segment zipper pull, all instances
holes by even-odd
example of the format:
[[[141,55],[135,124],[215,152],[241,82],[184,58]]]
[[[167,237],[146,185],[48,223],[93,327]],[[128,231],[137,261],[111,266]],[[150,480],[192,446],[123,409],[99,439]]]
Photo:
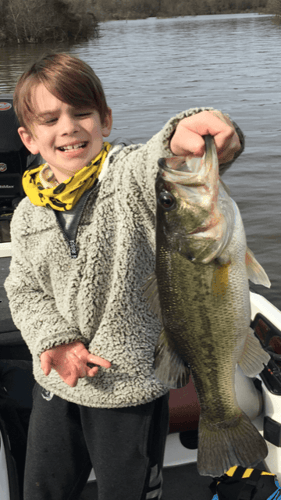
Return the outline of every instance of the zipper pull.
[[[75,240],[69,240],[70,253],[71,257],[71,258],[76,259],[78,256],[78,248],[77,248]]]

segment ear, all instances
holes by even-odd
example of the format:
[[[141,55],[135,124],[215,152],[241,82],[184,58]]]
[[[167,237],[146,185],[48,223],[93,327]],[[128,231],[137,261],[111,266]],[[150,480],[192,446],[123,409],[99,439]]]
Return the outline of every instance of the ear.
[[[106,116],[102,125],[102,133],[103,137],[108,137],[110,134],[112,127],[113,121],[112,116],[112,112],[111,108],[108,108],[108,112]]]
[[[35,155],[39,153],[39,150],[36,144],[36,140],[35,140],[30,132],[24,127],[19,127],[18,130],[18,132],[23,143],[30,152]]]

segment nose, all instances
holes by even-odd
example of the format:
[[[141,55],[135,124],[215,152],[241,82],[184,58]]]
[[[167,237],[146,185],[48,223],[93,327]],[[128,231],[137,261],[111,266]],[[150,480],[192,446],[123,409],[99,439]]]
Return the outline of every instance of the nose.
[[[60,121],[61,133],[63,135],[70,135],[74,134],[79,131],[79,123],[75,116],[71,115],[73,114],[66,113],[60,117]]]

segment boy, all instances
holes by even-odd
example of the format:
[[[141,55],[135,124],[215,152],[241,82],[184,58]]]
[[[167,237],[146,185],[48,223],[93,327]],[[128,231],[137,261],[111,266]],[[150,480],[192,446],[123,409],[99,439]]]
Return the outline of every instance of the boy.
[[[161,472],[168,421],[168,389],[155,378],[153,368],[154,349],[161,327],[157,319],[149,310],[141,290],[146,278],[154,269],[155,234],[155,194],[154,187],[159,157],[193,154],[200,156],[204,151],[203,135],[210,133],[214,136],[220,159],[225,169],[243,148],[243,133],[218,111],[191,110],[171,119],[166,126],[145,145],[113,146],[102,140],[110,135],[112,124],[112,112],[108,106],[99,80],[89,66],[74,57],[64,54],[53,54],[43,58],[22,75],[15,90],[14,103],[20,124],[19,135],[32,154],[40,153],[46,163],[24,174],[23,183],[27,196],[15,211],[12,222],[12,258],[10,272],[5,284],[14,321],[21,332],[32,354],[36,382],[32,414],[30,422],[24,490],[25,500],[78,500],[93,465],[97,479],[99,500],[143,500],[147,498],[161,499]]]

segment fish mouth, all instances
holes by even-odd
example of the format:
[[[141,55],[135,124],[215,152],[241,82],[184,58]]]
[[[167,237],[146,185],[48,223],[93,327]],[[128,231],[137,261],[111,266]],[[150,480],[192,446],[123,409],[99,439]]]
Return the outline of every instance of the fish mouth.
[[[159,173],[163,180],[166,180],[178,183],[182,183],[187,178],[187,174],[189,174],[188,177],[192,172],[192,171],[188,164],[186,157],[182,157],[178,156],[179,157],[163,158],[158,159]]]
[[[191,172],[187,165],[186,157],[176,156],[177,157],[165,158],[161,158],[158,160],[158,164],[160,168],[160,170],[173,173],[178,172],[176,173],[187,172]]]
[[[219,178],[219,169],[216,149],[213,137],[209,135],[204,136],[205,144],[205,152],[203,157],[195,157],[191,155],[185,157],[181,156],[166,158],[162,158],[158,159],[159,175],[157,182],[158,189],[164,188],[166,190],[176,194],[182,201],[186,201],[190,204],[199,204],[206,207],[209,205],[209,201],[217,197]]]
[[[168,192],[176,194],[182,200],[190,200],[191,191],[196,195],[198,188],[199,188],[205,185],[205,180],[203,176],[192,171],[190,164],[185,157],[173,157],[171,158],[160,158],[158,161],[159,168],[156,185],[159,191],[164,190]],[[201,158],[193,159],[193,166],[196,161],[196,164],[201,163]],[[195,168],[199,168],[197,164]]]
[[[203,157],[195,157],[191,155],[185,157],[179,156],[168,158],[161,158],[158,160],[159,172],[163,179],[173,183],[194,187],[198,187],[204,185],[206,182],[206,174],[208,171],[210,166],[213,162],[214,156],[217,157],[213,138],[209,135],[204,136],[205,144],[205,152]]]
[[[179,185],[193,187],[198,187],[204,185],[206,181],[205,180],[204,172],[202,170],[202,165],[204,161],[204,157],[202,158],[194,158],[190,159],[187,157],[173,157],[169,158],[161,158],[158,160],[159,170],[159,174],[162,179],[165,183],[167,182],[173,185]]]

